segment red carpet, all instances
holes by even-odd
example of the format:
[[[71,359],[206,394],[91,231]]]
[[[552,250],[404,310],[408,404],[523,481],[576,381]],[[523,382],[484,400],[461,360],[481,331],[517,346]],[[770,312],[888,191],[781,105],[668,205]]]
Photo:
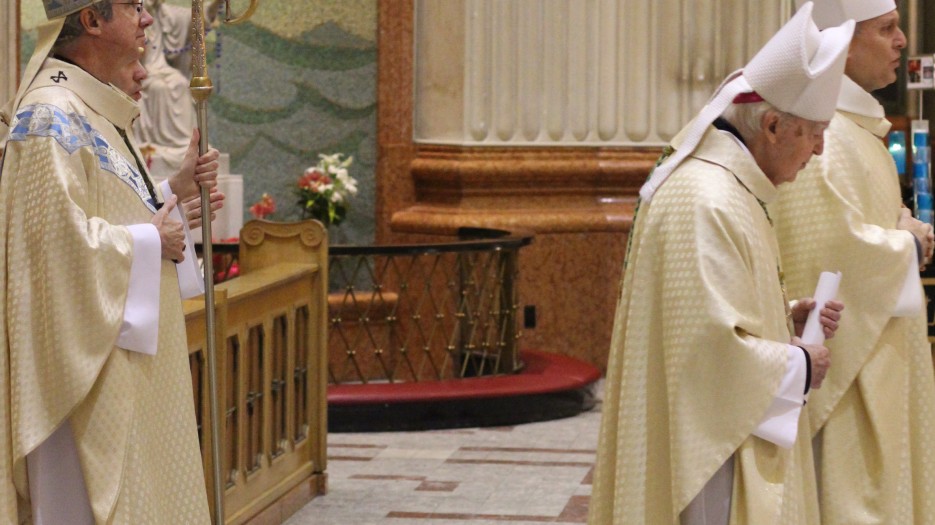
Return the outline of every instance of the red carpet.
[[[498,426],[570,416],[591,408],[594,404],[593,385],[600,377],[600,371],[588,363],[554,353],[526,349],[519,354],[525,366],[518,374],[413,383],[334,385],[328,386],[329,431],[381,431],[483,426]]]

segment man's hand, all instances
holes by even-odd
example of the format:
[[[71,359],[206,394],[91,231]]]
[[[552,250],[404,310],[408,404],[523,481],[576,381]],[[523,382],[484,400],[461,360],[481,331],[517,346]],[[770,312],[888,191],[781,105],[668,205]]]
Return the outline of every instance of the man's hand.
[[[162,259],[169,260],[177,263],[184,260],[185,240],[185,236],[182,224],[168,218],[168,215],[176,205],[177,201],[177,197],[173,195],[167,200],[163,206],[153,217],[152,224],[155,225],[159,233],[161,241],[161,253]]]
[[[202,218],[201,197],[199,192],[196,196],[182,203],[183,214],[188,222],[189,228],[194,229],[202,226]],[[223,207],[223,201],[225,197],[217,188],[211,188],[209,192],[211,216],[212,223],[216,217],[216,212]]]
[[[920,270],[924,269],[926,265],[932,261],[933,253],[935,249],[935,236],[932,225],[918,220],[912,217],[911,212],[908,208],[903,207],[900,211],[900,215],[896,225],[897,229],[906,230],[913,234],[919,242],[922,248],[922,263]]]
[[[198,157],[198,151],[200,136],[199,130],[195,128],[188,149],[184,157],[178,173],[169,178],[169,184],[174,194],[179,197],[180,202],[184,202],[200,194],[199,185],[210,189],[217,185],[219,151],[211,147],[203,156]]]
[[[829,339],[833,337],[838,328],[844,306],[842,302],[834,300],[828,300],[820,313],[820,323],[822,327],[825,339]],[[809,312],[814,309],[817,303],[811,298],[802,298],[792,307],[792,315],[796,336],[801,337]]]
[[[825,378],[830,367],[830,352],[824,345],[808,345],[804,343],[797,337],[793,337],[791,343],[793,345],[802,347],[808,352],[811,365],[811,380],[810,389],[816,389],[820,388]]]

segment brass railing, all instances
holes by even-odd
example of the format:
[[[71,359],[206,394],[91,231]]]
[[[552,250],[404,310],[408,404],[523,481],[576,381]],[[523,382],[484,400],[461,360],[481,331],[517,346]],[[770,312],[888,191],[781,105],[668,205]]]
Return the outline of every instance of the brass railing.
[[[252,221],[241,230],[241,241],[235,252],[229,245],[226,254],[237,259],[242,274],[217,285],[216,310],[217,369],[222,419],[219,431],[221,444],[220,465],[226,525],[244,524],[261,513],[281,513],[285,517],[298,508],[296,504],[310,500],[316,494],[324,493],[327,474],[326,344],[327,234],[320,222],[276,223]],[[211,425],[207,424],[208,405],[205,351],[205,311],[202,299],[184,302],[199,438],[205,453],[211,438]],[[214,482],[211,455],[205,454],[205,471],[210,493]]]
[[[521,368],[516,345],[521,332],[517,324],[517,274],[519,249],[532,241],[531,235],[487,229],[465,228],[458,231],[459,240],[445,243],[373,246],[331,246],[329,250],[329,300],[328,371],[330,384],[425,381],[513,373]]]

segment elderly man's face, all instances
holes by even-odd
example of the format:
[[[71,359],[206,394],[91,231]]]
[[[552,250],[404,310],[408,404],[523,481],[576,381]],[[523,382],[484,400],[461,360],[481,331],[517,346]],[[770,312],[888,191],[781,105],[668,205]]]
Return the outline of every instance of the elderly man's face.
[[[795,180],[798,172],[804,168],[813,155],[821,155],[824,143],[823,134],[829,123],[811,121],[795,117],[789,116],[777,119],[772,124],[768,124],[763,132],[768,138],[767,145],[765,149],[766,154],[756,160],[770,180],[775,186]]]
[[[866,91],[871,91],[882,88],[895,82],[897,77],[896,71],[900,63],[901,50],[906,47],[906,38],[899,26],[899,13],[894,10],[883,15],[859,23],[854,35],[849,49],[845,73]]]

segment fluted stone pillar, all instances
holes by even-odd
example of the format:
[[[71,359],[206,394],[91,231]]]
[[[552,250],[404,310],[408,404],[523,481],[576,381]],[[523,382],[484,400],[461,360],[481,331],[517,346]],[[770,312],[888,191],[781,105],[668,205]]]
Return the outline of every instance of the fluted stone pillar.
[[[689,118],[697,113],[720,81],[750,58],[790,14],[787,0],[417,0],[415,6],[415,140],[420,143],[490,146],[508,145],[563,146],[657,146],[667,143]]]

